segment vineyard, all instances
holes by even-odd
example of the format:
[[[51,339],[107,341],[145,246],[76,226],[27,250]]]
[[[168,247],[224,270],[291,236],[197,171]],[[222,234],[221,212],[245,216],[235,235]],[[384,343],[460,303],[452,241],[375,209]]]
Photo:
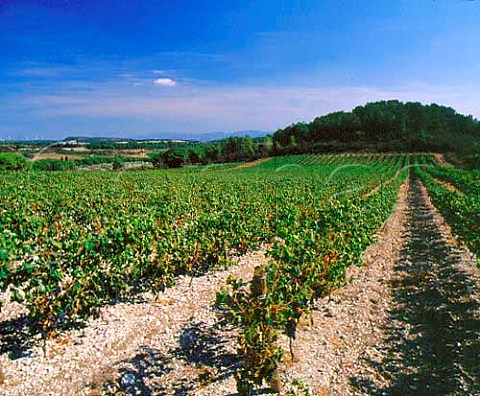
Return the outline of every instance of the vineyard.
[[[20,306],[26,323],[48,361],[48,345],[96,319],[103,307],[135,303],[144,297],[157,301],[180,280],[190,278],[190,283],[236,266],[239,258],[262,251],[266,258],[255,265],[253,277],[230,276],[216,290],[215,311],[234,331],[236,348],[234,368],[235,388],[240,395],[249,395],[263,387],[285,393],[282,368],[287,360],[296,360],[294,343],[309,317],[313,326],[322,327],[314,318],[318,305],[346,283],[350,269],[361,265],[365,250],[378,240],[399,199],[399,193],[413,179],[413,192],[421,182],[459,241],[480,258],[480,173],[441,166],[432,155],[305,155],[271,158],[250,167],[232,166],[203,166],[169,170],[121,172],[57,172],[12,171],[0,173],[0,283],[3,303],[1,317],[4,322],[16,320],[10,306]],[[2,358],[2,382],[10,384],[15,373],[8,369],[10,359],[5,352]],[[473,376],[473,389],[480,389],[478,373]],[[12,351],[7,344],[9,337],[3,337],[2,351]],[[11,394],[22,394],[11,384]],[[198,394],[191,389],[180,394]],[[84,382],[72,394],[86,387]],[[103,394],[109,389],[100,387]],[[29,360],[28,355],[18,360]]]
[[[480,173],[477,171],[472,172],[449,168],[425,168],[429,171],[419,170],[418,173],[422,180],[428,188],[434,202],[456,234],[468,247],[468,248],[480,258]]]

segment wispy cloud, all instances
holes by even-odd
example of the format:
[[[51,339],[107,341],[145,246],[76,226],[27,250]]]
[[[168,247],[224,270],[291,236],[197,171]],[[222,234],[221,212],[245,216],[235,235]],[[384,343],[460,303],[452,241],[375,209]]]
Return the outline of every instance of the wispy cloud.
[[[159,78],[153,81],[154,85],[166,87],[175,87],[177,84],[178,83],[174,80],[170,78]]]
[[[171,58],[194,59],[199,60],[203,59],[205,60],[222,61],[226,60],[226,56],[224,54],[214,53],[197,52],[191,51],[167,51],[156,54],[156,56],[160,57]]]
[[[39,116],[54,119],[68,116],[85,117],[90,119],[149,120],[153,123],[162,122],[162,127],[169,131],[184,130],[186,124],[192,125],[191,131],[254,129],[272,130],[299,121],[310,121],[315,117],[336,110],[347,110],[370,101],[382,100],[395,98],[405,101],[435,102],[453,107],[461,112],[479,117],[480,90],[457,87],[436,87],[423,84],[413,84],[402,89],[386,89],[370,87],[334,87],[336,88],[289,86],[282,87],[266,86],[214,86],[180,85],[174,90],[156,90],[147,86],[129,88],[123,86],[96,87],[92,85],[84,90],[79,89],[75,92],[53,95],[33,95],[18,101],[17,106],[27,108]],[[164,81],[159,85],[172,84]]]
[[[152,72],[150,73],[157,75],[161,75],[165,76],[166,75],[170,75],[172,72],[172,70],[164,69],[154,69],[150,71]]]
[[[44,78],[42,77],[48,78],[61,76],[64,73],[70,70],[70,68],[61,66],[63,67],[35,67],[23,68],[12,72],[9,74],[25,77],[39,77]]]

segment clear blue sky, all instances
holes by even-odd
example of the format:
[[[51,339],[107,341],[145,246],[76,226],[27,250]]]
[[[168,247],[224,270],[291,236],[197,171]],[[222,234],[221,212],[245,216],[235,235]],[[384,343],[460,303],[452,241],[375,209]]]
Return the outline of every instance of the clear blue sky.
[[[140,136],[168,134],[189,137],[209,131],[232,131],[250,129],[271,131],[297,121],[309,121],[316,116],[335,110],[351,108],[369,101],[393,98],[449,105],[461,112],[480,117],[480,1],[456,0],[227,0],[164,0],[0,0],[0,138],[62,138],[68,135],[93,135]]]

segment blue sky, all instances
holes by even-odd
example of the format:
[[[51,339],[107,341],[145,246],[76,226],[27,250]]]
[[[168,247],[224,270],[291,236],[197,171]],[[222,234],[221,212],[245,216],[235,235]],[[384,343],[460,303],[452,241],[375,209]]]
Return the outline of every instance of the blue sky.
[[[394,98],[449,105],[461,112],[480,117],[480,1],[454,0],[261,0],[254,1],[182,0],[169,1],[140,0],[0,0],[0,139],[62,138],[68,135],[117,136],[175,136],[190,137],[210,131],[232,131],[252,129],[270,131],[298,121],[309,121],[316,116],[340,109],[346,110],[369,101]]]

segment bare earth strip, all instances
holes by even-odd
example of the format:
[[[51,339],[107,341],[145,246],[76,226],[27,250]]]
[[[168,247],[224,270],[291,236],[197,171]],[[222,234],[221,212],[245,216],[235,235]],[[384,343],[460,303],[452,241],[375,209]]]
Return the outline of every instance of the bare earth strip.
[[[4,379],[0,389],[1,395],[96,395],[101,393],[140,394],[184,394],[196,384],[230,373],[233,369],[236,337],[229,328],[223,329],[212,306],[215,299],[215,292],[224,286],[228,276],[251,278],[254,267],[265,261],[264,253],[260,252],[243,256],[238,264],[226,270],[195,278],[180,278],[175,287],[166,290],[156,301],[152,298],[143,303],[119,304],[103,308],[99,319],[89,321],[84,329],[70,331],[58,339],[47,342],[47,357],[43,353],[41,344],[38,340],[21,342],[22,333],[18,331],[9,335],[5,333],[5,323],[2,323],[3,342],[15,340],[16,344],[14,350],[4,351],[0,358]],[[219,338],[231,340],[230,345],[223,345]],[[192,354],[197,348],[203,354]]]
[[[409,198],[408,241],[402,252],[402,259],[395,267],[397,276],[392,286],[396,305],[390,310],[391,324],[385,333],[389,338],[384,347],[384,356],[380,367],[387,381],[387,386],[379,386],[373,382],[359,382],[360,388],[370,394],[462,395],[480,395],[480,295],[480,273],[476,266],[476,259],[468,250],[456,244],[448,226],[432,205],[424,188],[418,180],[414,180]]]
[[[372,378],[376,377],[381,381],[375,368],[361,364],[362,358],[367,357],[374,361],[380,361],[382,354],[378,347],[383,343],[383,329],[389,319],[389,309],[394,303],[391,294],[390,281],[393,275],[393,267],[400,258],[400,252],[405,242],[404,237],[406,229],[408,183],[401,187],[396,209],[384,225],[378,242],[368,248],[363,257],[364,267],[351,267],[347,275],[348,283],[343,287],[333,292],[330,296],[316,302],[312,315],[314,326],[307,326],[299,329],[294,345],[294,363],[284,365],[284,388],[288,389],[293,379],[299,379],[309,388],[314,395],[345,395],[356,394],[353,390],[349,379],[359,374]]]
[[[463,192],[459,190],[452,184],[446,181],[436,178],[434,178],[435,182],[438,184],[443,186],[449,190],[453,192],[457,192],[462,195],[463,195]]]
[[[296,377],[307,385],[314,395],[480,395],[480,282],[480,273],[475,264],[475,257],[464,248],[457,245],[447,225],[431,203],[425,189],[418,180],[413,179],[406,195],[405,189],[401,192],[397,209],[387,222],[379,242],[368,249],[364,255],[365,267],[352,269],[349,275],[352,279],[349,284],[333,293],[331,297],[317,303],[313,316],[315,326],[302,328],[298,333],[295,348],[297,361],[284,367],[284,381],[287,385]]]
[[[433,155],[438,163],[442,166],[445,167],[452,167],[452,165],[448,162],[445,159],[444,155],[441,153],[433,153]]]
[[[262,158],[249,162],[245,162],[227,170],[235,170],[248,168],[256,166],[261,164],[265,162],[270,160],[272,158]]]
[[[359,362],[365,354],[380,361],[381,353],[376,347],[383,342],[382,329],[388,320],[388,308],[393,304],[388,279],[392,274],[395,263],[400,257],[400,252],[404,243],[401,237],[405,230],[408,183],[401,187],[396,209],[382,228],[379,241],[364,253],[364,266],[350,268],[347,276],[348,284],[333,293],[328,297],[317,301],[312,314],[313,326],[306,325],[299,327],[294,345],[294,358],[293,363],[288,352],[280,369],[284,391],[299,389],[294,383],[302,383],[310,390],[312,395],[347,395],[352,394],[349,378],[359,369]],[[223,381],[215,384],[195,394],[207,396],[235,394],[235,381],[230,377]],[[365,374],[369,376],[375,376],[375,369],[366,367]],[[285,336],[282,347],[285,351],[289,350],[288,341]],[[265,388],[257,391],[257,395],[269,393]]]

